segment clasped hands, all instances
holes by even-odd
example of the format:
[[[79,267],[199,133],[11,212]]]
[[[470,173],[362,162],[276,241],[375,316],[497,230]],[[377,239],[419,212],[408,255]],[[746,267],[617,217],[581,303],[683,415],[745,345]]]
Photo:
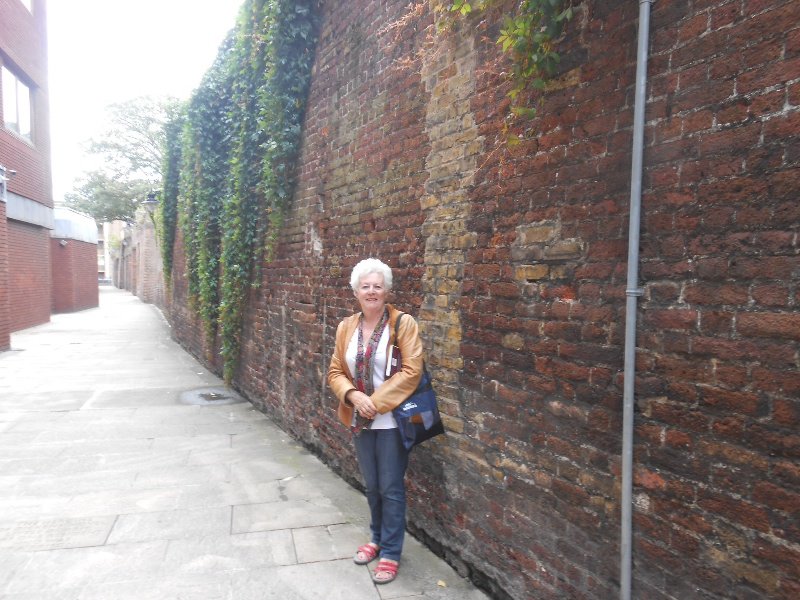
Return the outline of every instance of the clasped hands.
[[[374,419],[377,414],[377,410],[370,397],[361,391],[356,390],[352,390],[347,394],[347,398],[354,407],[358,414],[368,419]]]

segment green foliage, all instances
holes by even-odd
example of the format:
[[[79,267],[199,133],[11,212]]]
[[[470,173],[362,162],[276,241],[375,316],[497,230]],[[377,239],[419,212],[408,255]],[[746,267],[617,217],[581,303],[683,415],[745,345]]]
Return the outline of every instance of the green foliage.
[[[178,214],[178,200],[181,169],[181,136],[184,125],[185,117],[183,113],[179,113],[164,126],[163,175],[163,185],[160,202],[157,214],[158,215],[160,244],[164,276],[167,286],[171,285],[172,275],[173,255]]]
[[[89,152],[103,158],[106,164],[117,172],[130,173],[133,177],[155,182],[159,181],[162,175],[165,134],[164,126],[180,112],[181,102],[173,98],[158,98],[147,96],[142,96],[124,102],[112,104],[107,107],[109,125],[100,138],[89,140]]]
[[[231,193],[230,152],[232,97],[232,73],[230,67],[233,40],[230,36],[221,47],[216,61],[189,102],[183,134],[183,162],[181,182],[181,212],[188,270],[189,290],[204,327],[206,338],[210,345],[214,344],[219,316],[223,210],[224,203]]]
[[[159,187],[162,177],[162,166],[165,130],[163,126],[175,116],[180,104],[172,98],[159,99],[150,97],[140,97],[107,107],[108,117],[108,126],[98,138],[89,140],[88,149],[98,160],[98,167],[84,174],[75,182],[73,191],[65,195],[65,203],[69,206],[92,216],[99,221],[121,220],[132,221],[138,203],[144,200],[149,192]]]
[[[166,176],[162,207],[165,225],[162,239],[167,243],[178,222],[183,234],[190,294],[203,323],[208,344],[213,344],[219,332],[225,380],[231,381],[238,361],[243,317],[249,291],[258,281],[258,266],[266,256],[268,260],[295,183],[295,165],[300,146],[303,120],[318,28],[317,10],[318,0],[247,0],[241,9],[236,27],[220,50],[218,57],[189,103],[181,133],[181,143],[171,145],[170,158],[180,164],[179,186],[168,189]],[[167,210],[176,205],[179,217],[166,226]]]
[[[65,204],[78,211],[89,215],[101,222],[120,220],[132,222],[138,204],[147,197],[148,192],[152,191],[152,182],[145,180],[133,180],[122,178],[100,171],[94,171],[85,175],[83,179],[77,181],[75,189],[65,195]]]
[[[512,86],[508,94],[512,101],[512,114],[519,117],[533,117],[536,113],[535,108],[523,104],[523,92],[544,89],[547,78],[552,76],[559,62],[559,56],[554,49],[554,42],[561,35],[564,23],[572,18],[573,12],[570,0],[523,0],[516,2],[513,12],[503,14],[503,24],[496,42],[511,59],[512,69],[509,75]],[[492,9],[500,10],[507,3],[500,0],[451,0],[443,4],[437,5],[436,10],[454,19],[466,17],[474,13],[482,13]],[[449,22],[446,18],[441,27],[446,28]]]

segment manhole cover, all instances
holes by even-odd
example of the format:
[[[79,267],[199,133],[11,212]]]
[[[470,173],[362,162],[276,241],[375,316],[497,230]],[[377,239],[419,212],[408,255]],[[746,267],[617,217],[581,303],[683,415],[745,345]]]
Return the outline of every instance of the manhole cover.
[[[222,387],[216,387],[214,388],[202,388],[194,390],[185,391],[180,394],[180,402],[184,404],[194,405],[209,406],[224,405],[244,402],[245,400],[238,394],[234,390]]]

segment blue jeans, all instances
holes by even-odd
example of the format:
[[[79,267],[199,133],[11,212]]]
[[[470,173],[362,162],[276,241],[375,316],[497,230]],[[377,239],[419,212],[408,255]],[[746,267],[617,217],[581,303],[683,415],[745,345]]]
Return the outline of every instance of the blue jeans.
[[[380,557],[399,561],[402,551],[405,529],[406,498],[404,480],[409,454],[402,443],[398,429],[362,430],[355,438],[355,447],[360,469],[366,486],[366,493],[371,515],[371,542],[381,547]]]

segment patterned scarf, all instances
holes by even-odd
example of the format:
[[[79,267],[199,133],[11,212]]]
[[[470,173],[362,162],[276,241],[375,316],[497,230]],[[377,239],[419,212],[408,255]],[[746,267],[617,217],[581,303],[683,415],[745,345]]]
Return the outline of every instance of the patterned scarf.
[[[363,314],[361,314],[358,331],[358,343],[355,364],[355,379],[354,383],[359,391],[371,396],[374,392],[373,377],[374,365],[376,352],[385,327],[389,319],[388,310],[385,310],[381,318],[373,331],[366,347],[364,347],[363,332]]]

